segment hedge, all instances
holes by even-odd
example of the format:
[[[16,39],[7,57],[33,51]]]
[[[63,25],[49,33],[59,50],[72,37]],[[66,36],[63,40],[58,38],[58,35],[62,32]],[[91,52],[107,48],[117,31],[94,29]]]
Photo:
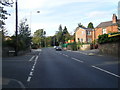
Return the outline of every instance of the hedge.
[[[115,36],[111,37],[107,37],[109,36],[109,34],[102,34],[104,35],[99,35],[98,38],[98,43],[101,44],[107,43],[120,41],[120,35]],[[118,34],[120,33],[120,32],[116,32],[118,33],[110,33],[110,35]]]

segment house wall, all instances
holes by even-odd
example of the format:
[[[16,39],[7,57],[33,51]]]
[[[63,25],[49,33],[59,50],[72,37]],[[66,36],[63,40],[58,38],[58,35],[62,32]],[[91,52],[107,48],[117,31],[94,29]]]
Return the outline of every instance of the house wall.
[[[91,35],[86,35],[86,43],[88,40],[88,38],[90,38],[92,43],[93,39],[93,31],[89,31],[91,32]]]
[[[98,36],[101,35],[102,35],[102,28],[96,28],[95,31],[95,39],[98,39]]]
[[[107,33],[116,32],[118,32],[118,26],[109,26],[106,28],[107,32]]]
[[[83,42],[86,42],[86,31],[83,29],[80,28],[76,31],[75,36],[75,41],[78,42],[78,38],[81,39],[83,39]]]
[[[106,34],[114,32],[118,32],[118,26],[110,26],[106,27]],[[95,31],[95,39],[98,39],[98,36],[104,34],[102,32],[103,28],[96,28]]]

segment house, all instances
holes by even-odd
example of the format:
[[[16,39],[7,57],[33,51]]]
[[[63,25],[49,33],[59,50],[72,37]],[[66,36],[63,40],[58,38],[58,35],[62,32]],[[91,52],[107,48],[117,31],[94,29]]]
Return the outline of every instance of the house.
[[[93,41],[94,33],[94,29],[82,27],[77,27],[75,31],[75,41],[77,42],[81,41],[79,42],[87,43],[91,43]]]
[[[114,32],[119,32],[118,28],[118,24],[120,24],[120,19],[117,19],[117,16],[114,14],[113,13],[112,20],[113,21],[101,22],[95,29],[95,39],[98,39],[98,36],[104,34],[106,34]]]

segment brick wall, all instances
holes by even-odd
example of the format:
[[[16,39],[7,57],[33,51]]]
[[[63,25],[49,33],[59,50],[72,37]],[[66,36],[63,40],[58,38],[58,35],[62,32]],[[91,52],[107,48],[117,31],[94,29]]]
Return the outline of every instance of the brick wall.
[[[106,34],[114,32],[118,32],[118,26],[110,26],[106,27]],[[95,39],[98,39],[98,36],[104,34],[102,32],[103,28],[96,28],[95,31]]]

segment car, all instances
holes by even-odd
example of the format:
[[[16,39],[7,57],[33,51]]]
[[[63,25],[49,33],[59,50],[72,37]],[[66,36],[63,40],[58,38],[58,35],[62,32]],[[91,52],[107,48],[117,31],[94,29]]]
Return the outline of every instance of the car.
[[[55,51],[61,51],[62,49],[62,47],[58,46],[57,45],[55,49],[57,50]]]
[[[54,46],[54,50],[56,47],[57,46]]]

